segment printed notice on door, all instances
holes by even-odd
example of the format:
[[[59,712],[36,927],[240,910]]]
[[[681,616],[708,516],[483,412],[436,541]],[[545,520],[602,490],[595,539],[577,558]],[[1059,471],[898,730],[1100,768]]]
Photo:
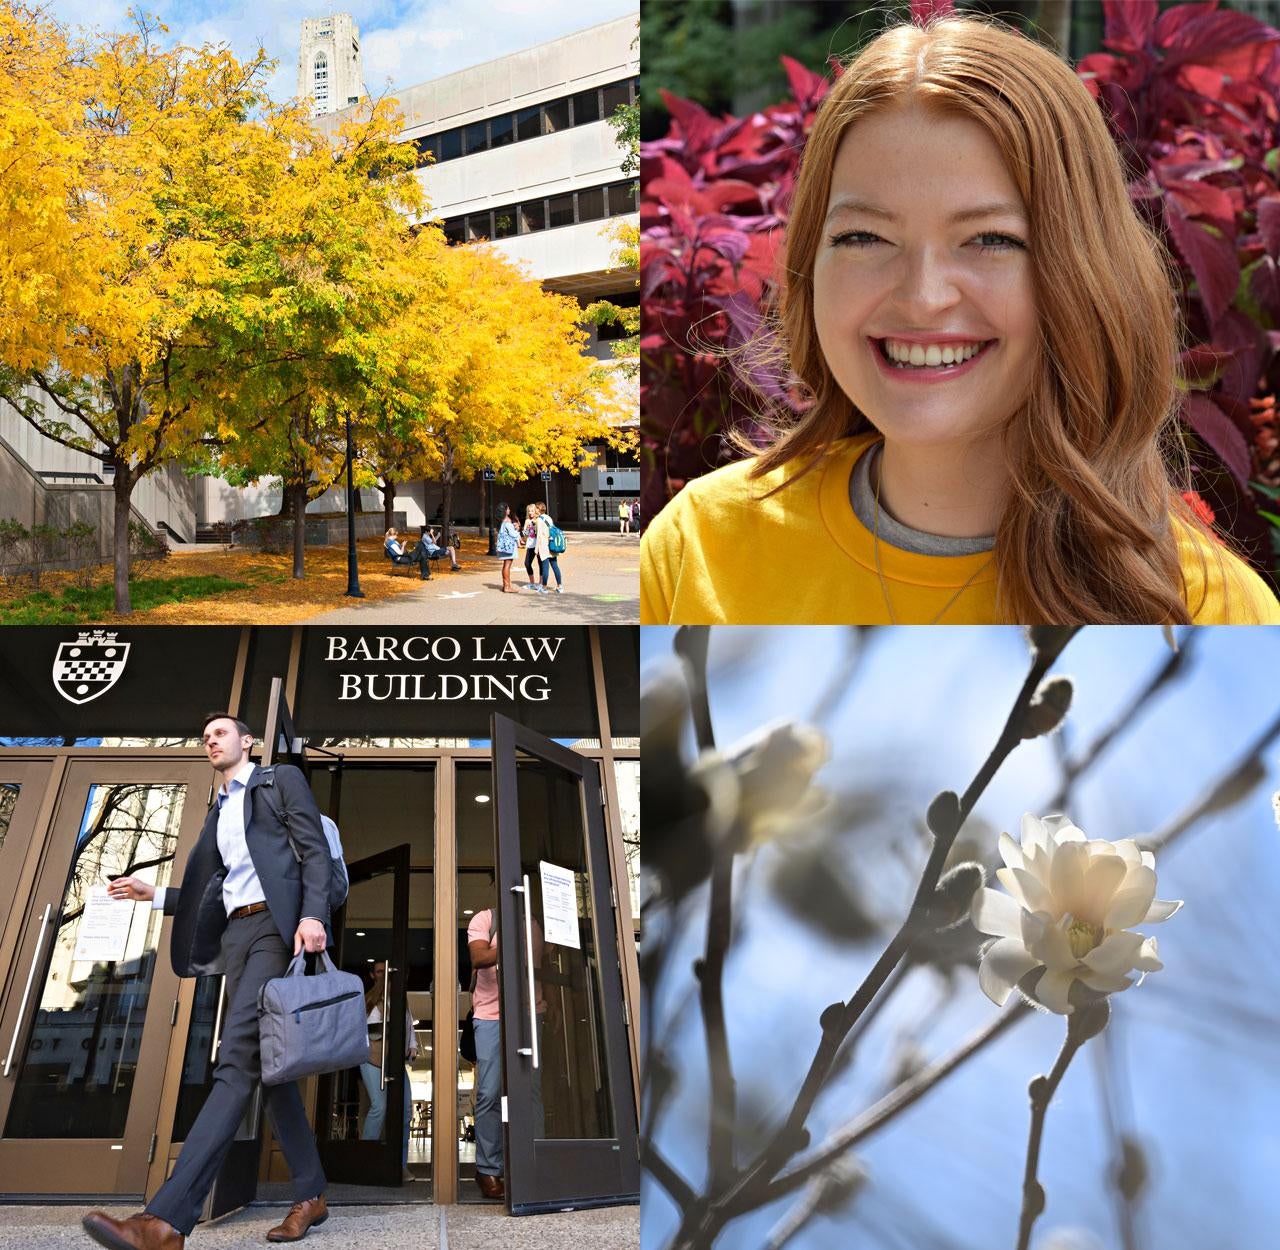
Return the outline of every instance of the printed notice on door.
[[[80,921],[73,961],[112,962],[122,960],[125,956],[128,935],[135,908],[131,902],[111,900],[105,887],[94,887],[88,894]]]
[[[581,949],[576,900],[575,875],[571,870],[540,860],[539,864],[542,886],[544,938],[547,942],[577,949]]]

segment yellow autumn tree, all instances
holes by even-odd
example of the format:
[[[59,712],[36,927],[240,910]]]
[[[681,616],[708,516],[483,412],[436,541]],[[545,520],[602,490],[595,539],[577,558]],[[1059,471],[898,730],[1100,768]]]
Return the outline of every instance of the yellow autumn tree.
[[[499,481],[516,481],[540,470],[561,468],[577,471],[585,444],[603,438],[623,448],[634,444],[634,434],[620,427],[628,415],[626,404],[607,380],[608,371],[582,352],[588,336],[578,323],[582,312],[575,300],[546,290],[486,244],[448,247],[435,299],[415,304],[414,347],[423,373],[432,380],[432,390],[422,415],[427,435],[439,453],[445,527],[452,526],[452,490],[457,481],[493,467]]]
[[[63,310],[74,308],[85,298],[85,277],[75,263],[77,238],[99,209],[93,200],[80,197],[78,178],[87,155],[82,102],[87,76],[61,29],[34,9],[0,0],[0,362],[9,369],[35,368],[47,363],[50,345],[46,330]]]
[[[401,260],[407,229],[403,214],[421,208],[421,190],[412,173],[413,150],[394,141],[401,127],[394,100],[384,100],[344,122],[329,136],[311,128],[296,140],[291,161],[276,182],[273,210],[260,224],[259,243],[267,257],[254,305],[241,322],[223,332],[221,349],[240,364],[234,379],[226,386],[211,459],[203,467],[239,484],[279,475],[283,488],[283,508],[292,519],[294,578],[305,574],[305,511],[307,503],[329,489],[341,475],[345,463],[344,416],[356,407],[364,380],[382,375],[394,350],[385,329],[415,295]]]

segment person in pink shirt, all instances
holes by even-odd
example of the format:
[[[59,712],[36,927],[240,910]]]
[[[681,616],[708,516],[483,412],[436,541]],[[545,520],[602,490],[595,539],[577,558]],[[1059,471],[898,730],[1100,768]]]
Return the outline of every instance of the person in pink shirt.
[[[476,1180],[482,1194],[489,1199],[505,1199],[503,1172],[503,1136],[501,1115],[502,1081],[497,919],[493,909],[484,909],[472,916],[468,928],[468,946],[474,978],[471,998],[476,1052],[475,1101]],[[543,950],[541,927],[535,923],[533,937],[537,1023],[540,1035],[546,1010],[540,972]],[[538,1073],[533,1082],[535,1125],[542,1122],[541,1086]]]

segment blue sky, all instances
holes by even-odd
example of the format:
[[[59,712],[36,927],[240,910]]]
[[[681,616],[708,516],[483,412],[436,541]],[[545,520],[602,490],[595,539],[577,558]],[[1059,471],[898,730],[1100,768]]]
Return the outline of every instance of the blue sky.
[[[106,29],[125,29],[129,7],[156,14],[169,29],[171,40],[194,46],[227,43],[241,58],[253,55],[260,44],[279,64],[270,89],[277,101],[289,98],[296,92],[296,67],[300,21],[334,12],[350,12],[360,30],[366,84],[373,95],[383,95],[389,80],[393,88],[403,88],[630,13],[638,14],[638,0],[594,0],[589,6],[575,0],[349,0],[333,7],[299,0],[264,0],[260,3],[228,3],[215,0],[48,0],[44,9],[68,25],[93,25]]]
[[[1139,1214],[1147,1250],[1238,1250],[1275,1244],[1274,1175],[1280,1163],[1280,944],[1273,919],[1280,908],[1280,841],[1270,797],[1280,786],[1280,743],[1265,752],[1265,777],[1240,803],[1208,818],[1157,859],[1161,897],[1186,899],[1184,910],[1154,930],[1166,969],[1117,998],[1108,1042],[1115,1048],[1118,1114],[1146,1151],[1154,1178]],[[950,628],[878,630],[823,726],[834,744],[820,781],[835,793],[857,797],[870,816],[838,837],[822,871],[848,880],[884,927],[901,921],[924,856],[919,819],[934,792],[965,787],[994,741],[1029,662],[1021,630]],[[1014,1245],[1028,1121],[1027,1082],[1050,1067],[1062,1040],[1062,1018],[1037,1015],[1025,1021],[862,1147],[871,1185],[849,1211],[816,1222],[786,1250],[985,1250]],[[1068,813],[1093,838],[1151,834],[1193,801],[1277,714],[1280,628],[1204,630],[1186,676],[1166,686],[1080,781]],[[762,850],[737,888],[739,924],[725,979],[730,1038],[743,1107],[767,1123],[788,1108],[817,1040],[821,1007],[855,989],[886,939],[837,944],[783,906],[770,884],[796,851],[777,845]],[[1081,1052],[1049,1113],[1040,1172],[1049,1202],[1032,1250],[1118,1250],[1121,1244],[1108,1174],[1112,1160],[1095,1055]],[[712,713],[724,746],[770,719],[807,717],[840,665],[848,630],[713,630]],[[949,986],[932,970],[916,970],[873,1024],[851,1069],[817,1105],[809,1123],[817,1140],[880,1097],[906,1044],[930,1061],[948,1052],[997,1012],[964,968]],[[697,1184],[706,1166],[705,1044],[689,972],[706,939],[701,897],[694,898],[670,949],[669,974],[647,1011],[646,1036],[662,1038],[682,1069],[681,1087],[658,1132],[659,1147]],[[1053,669],[1076,679],[1064,743],[1076,750],[1105,728],[1168,655],[1157,628],[1085,629]],[[986,850],[1027,811],[1043,814],[1060,776],[1054,741],[1040,739],[1020,746],[979,800],[970,827]],[[642,1250],[665,1246],[675,1213],[660,1188],[646,1183],[642,1209]],[[732,1224],[717,1247],[762,1245],[784,1206]],[[670,656],[671,631],[643,630],[642,674]]]

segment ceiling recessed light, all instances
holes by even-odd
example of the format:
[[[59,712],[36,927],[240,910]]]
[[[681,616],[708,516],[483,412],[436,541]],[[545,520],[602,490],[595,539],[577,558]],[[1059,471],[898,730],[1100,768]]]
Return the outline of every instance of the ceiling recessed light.
[[[480,794],[475,796],[475,801],[478,803],[488,803],[491,797],[487,794]]]
[[[357,931],[355,935],[357,937],[362,937],[366,936],[365,931]]]
[[[366,962],[370,963],[374,963],[376,961],[372,958],[368,958]]]
[[[474,914],[474,909],[465,909],[463,914],[469,916]]]

